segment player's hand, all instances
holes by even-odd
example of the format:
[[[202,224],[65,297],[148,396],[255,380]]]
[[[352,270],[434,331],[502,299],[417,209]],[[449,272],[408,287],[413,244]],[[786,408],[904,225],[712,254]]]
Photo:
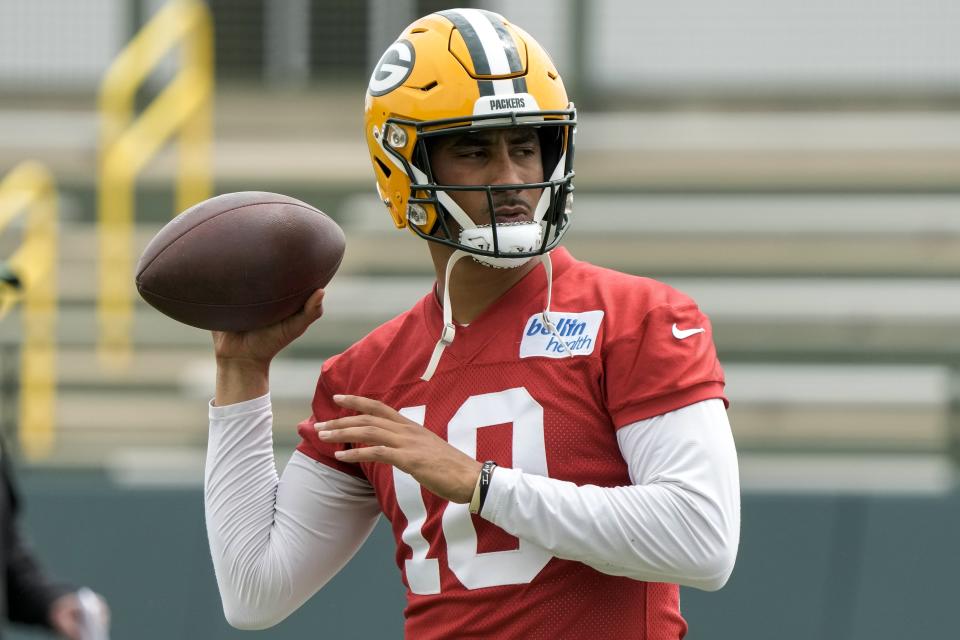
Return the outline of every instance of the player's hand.
[[[365,446],[335,452],[340,461],[354,463],[365,461],[387,463],[411,475],[425,488],[440,497],[456,503],[470,503],[482,465],[424,427],[408,419],[392,408],[378,401],[358,396],[336,395],[332,398],[339,406],[355,411],[358,415],[331,420],[316,425],[318,436],[325,442],[360,444]]]
[[[73,592],[62,595],[50,605],[49,620],[52,627],[60,636],[72,640],[85,640],[84,630],[85,628],[84,611],[77,593]],[[99,611],[96,615],[100,617],[98,624],[101,629],[109,626],[110,611],[106,602],[99,594],[94,594]]]
[[[304,333],[310,324],[322,316],[324,290],[318,289],[306,302],[303,308],[297,313],[275,324],[257,330],[242,332],[229,332],[213,331],[212,335],[217,365],[217,385],[215,404],[219,406],[230,404],[264,395],[269,389],[269,367],[272,360],[280,351]]]
[[[245,360],[268,363],[284,348],[305,332],[309,325],[323,314],[322,302],[325,290],[318,289],[307,301],[299,312],[275,324],[257,330],[241,332],[230,332],[212,331],[214,347],[218,361],[229,360]]]

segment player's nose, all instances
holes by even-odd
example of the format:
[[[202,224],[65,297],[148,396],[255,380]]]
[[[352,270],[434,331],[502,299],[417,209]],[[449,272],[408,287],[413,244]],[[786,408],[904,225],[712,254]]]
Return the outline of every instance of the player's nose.
[[[490,164],[491,175],[490,184],[502,185],[513,184],[519,184],[523,182],[521,171],[522,168],[517,160],[511,152],[511,148],[508,142],[504,139],[500,138],[492,150],[492,156]]]

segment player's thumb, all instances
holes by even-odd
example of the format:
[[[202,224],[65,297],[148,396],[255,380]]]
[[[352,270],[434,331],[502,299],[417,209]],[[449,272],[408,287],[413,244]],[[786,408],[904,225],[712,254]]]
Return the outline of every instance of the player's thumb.
[[[317,289],[308,299],[304,304],[303,313],[308,324],[311,323],[322,316],[323,312],[323,307],[322,303],[325,296],[325,291],[322,289]]]
[[[304,333],[310,325],[322,315],[323,311],[322,302],[325,292],[321,289],[317,289],[308,299],[299,312],[287,318],[276,325],[279,329],[279,336],[282,343],[277,350],[278,351]]]

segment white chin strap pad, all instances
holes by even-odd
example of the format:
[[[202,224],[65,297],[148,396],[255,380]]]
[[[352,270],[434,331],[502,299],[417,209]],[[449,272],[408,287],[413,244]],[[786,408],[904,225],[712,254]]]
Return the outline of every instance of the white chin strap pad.
[[[500,252],[505,254],[516,253],[531,253],[539,249],[542,237],[542,227],[538,222],[529,222],[496,224],[497,246]],[[465,246],[485,251],[494,251],[494,229],[489,225],[483,225],[463,230],[460,235],[460,243]],[[497,258],[479,255],[473,255],[474,259],[484,264],[504,268],[512,268],[527,263],[530,258]]]

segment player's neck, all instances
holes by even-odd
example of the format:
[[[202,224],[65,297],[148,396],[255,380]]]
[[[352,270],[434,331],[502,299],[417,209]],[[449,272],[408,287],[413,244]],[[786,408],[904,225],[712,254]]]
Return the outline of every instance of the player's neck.
[[[492,268],[467,257],[458,261],[452,272],[449,284],[453,317],[458,324],[470,324],[492,304],[508,291],[539,263],[534,259],[519,267],[507,269]],[[445,269],[452,250],[436,243],[429,243],[437,278],[437,294],[441,303],[443,299]]]

